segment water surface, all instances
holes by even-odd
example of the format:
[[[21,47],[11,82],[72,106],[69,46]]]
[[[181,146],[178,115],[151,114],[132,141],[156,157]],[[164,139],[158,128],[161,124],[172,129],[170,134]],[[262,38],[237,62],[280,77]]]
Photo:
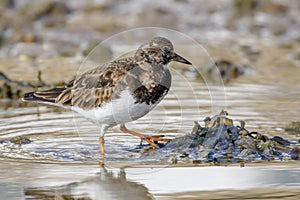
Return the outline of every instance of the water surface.
[[[233,189],[245,190],[264,187],[270,188],[277,187],[291,188],[299,187],[299,162],[293,162],[282,168],[270,167],[254,167],[244,168],[234,167],[230,168],[222,167],[170,168],[169,163],[150,160],[144,157],[142,159],[138,147],[139,139],[132,136],[121,133],[117,127],[111,128],[105,136],[106,157],[105,161],[109,176],[103,179],[99,174],[101,170],[98,166],[99,157],[98,134],[98,128],[75,113],[54,107],[29,103],[26,107],[9,108],[1,108],[0,113],[0,135],[1,139],[21,136],[30,138],[33,142],[21,145],[5,142],[0,144],[1,174],[0,191],[11,198],[21,198],[32,195],[58,195],[63,194],[93,197],[103,195],[109,199],[113,197],[120,199],[124,198],[118,192],[118,187],[125,188],[129,185],[139,191],[140,197],[136,194],[136,198],[146,199],[153,195],[159,199],[169,199],[174,193],[178,193],[178,198],[186,193],[213,190],[224,190],[229,191]],[[164,134],[170,138],[183,135],[190,132],[195,120],[202,120],[207,116],[211,116],[213,111],[221,109],[225,103],[229,113],[235,124],[239,124],[239,120],[245,120],[247,128],[252,131],[257,131],[270,136],[279,135],[290,140],[297,140],[296,135],[285,132],[284,127],[290,122],[298,119],[300,111],[299,96],[299,91],[288,92],[279,86],[257,84],[236,83],[226,86],[226,96],[224,96],[224,88],[216,86],[208,88],[203,83],[196,80],[191,80],[188,85],[182,80],[182,76],[174,73],[172,90],[161,104],[146,116],[134,122],[127,124],[130,129],[150,134]],[[146,162],[154,164],[154,168],[136,168]],[[120,182],[120,166],[127,178]],[[182,180],[184,186],[180,187]],[[214,94],[213,98],[208,94]],[[233,196],[237,194],[231,192]]]

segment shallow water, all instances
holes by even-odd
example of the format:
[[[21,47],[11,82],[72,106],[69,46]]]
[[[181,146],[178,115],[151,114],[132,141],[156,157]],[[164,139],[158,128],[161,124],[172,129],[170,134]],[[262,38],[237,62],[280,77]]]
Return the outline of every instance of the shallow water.
[[[97,175],[99,171],[98,162],[99,158],[98,133],[97,127],[74,113],[60,108],[35,104],[29,104],[25,107],[0,109],[0,139],[9,138],[17,136],[25,136],[31,139],[32,143],[20,145],[7,142],[0,144],[1,153],[0,155],[2,172],[1,177],[0,191],[11,197],[22,197],[30,195],[45,195],[45,189],[50,194],[55,194],[59,191],[67,190],[66,194],[74,195],[78,193],[93,197],[95,190],[109,199],[116,195],[116,199],[122,199],[122,195],[117,196],[116,192],[118,187],[127,187],[117,183],[116,189],[110,182],[114,180],[104,181]],[[217,86],[213,86],[208,89],[206,85],[196,80],[189,81],[187,85],[179,74],[173,71],[173,84],[170,92],[157,108],[144,117],[134,122],[128,124],[128,128],[151,134],[164,134],[170,138],[183,135],[190,132],[195,120],[201,120],[226,106],[231,118],[238,124],[240,119],[246,121],[246,129],[269,135],[279,135],[289,140],[297,140],[298,136],[284,132],[284,127],[289,123],[298,119],[300,111],[300,103],[297,99],[300,95],[299,91],[289,92],[278,86],[255,84],[236,83],[226,86],[224,94],[224,88]],[[159,168],[160,165],[170,165],[164,161],[159,161],[142,157],[139,151],[139,139],[132,136],[121,133],[117,126],[109,130],[105,137],[106,156],[105,161],[106,167],[110,170],[117,171],[121,166],[128,174],[125,183],[137,185],[141,192],[141,199],[145,199],[148,195],[163,199],[172,198],[170,194],[177,193],[179,197],[187,192],[194,191],[244,189],[266,187],[273,187],[276,180],[265,183],[259,168],[232,168],[232,172],[223,167],[217,168]],[[278,170],[273,168],[264,172],[268,178],[274,173],[279,172],[280,180],[277,186],[291,187],[299,187],[299,163],[288,162],[293,168]],[[205,174],[204,180],[212,179],[210,185],[205,181],[205,187],[199,183],[194,183],[193,176],[187,178],[186,187],[191,189],[186,190],[176,185],[176,181],[181,181],[180,174],[190,175],[194,169],[199,179]],[[218,180],[209,176],[207,173],[218,173],[223,174],[223,170],[237,182],[231,185],[226,182],[226,187]],[[257,173],[256,177],[260,177],[249,182],[247,178],[244,180],[237,176],[231,176],[238,172],[248,177],[252,173]],[[134,168],[137,165],[142,165],[151,162],[158,170]],[[160,178],[166,181],[173,177],[174,181],[164,183]],[[249,93],[244,95],[245,87]],[[233,191],[232,195],[237,195]],[[9,188],[9,192],[5,191]]]
[[[34,197],[41,196],[57,196],[70,193],[72,196],[81,197],[90,197],[94,199],[121,199],[150,199],[149,196],[158,199],[188,198],[195,198],[206,199],[214,195],[209,195],[209,191],[218,190],[223,192],[228,198],[240,195],[236,192],[231,191],[236,189],[243,190],[251,189],[258,191],[264,188],[270,192],[277,190],[274,188],[279,188],[282,190],[290,191],[289,196],[285,193],[268,195],[274,198],[279,197],[291,197],[295,199],[300,195],[299,191],[294,189],[300,186],[299,179],[299,170],[277,166],[271,169],[264,167],[248,167],[244,168],[236,167],[186,167],[164,168],[148,168],[142,167],[128,168],[120,170],[112,170],[100,169],[98,175],[94,177],[88,178],[81,182],[74,182],[68,185],[64,184],[60,187],[48,185],[44,186],[40,184],[33,184],[25,188],[25,193]],[[265,198],[268,194],[258,193],[251,198]],[[201,187],[202,194],[198,191]],[[225,189],[229,192],[224,192]]]
[[[173,84],[170,93],[154,110],[144,117],[134,122],[128,123],[128,128],[149,134],[164,134],[170,138],[190,133],[193,125],[193,121],[199,121],[203,124],[202,120],[207,116],[211,116],[226,106],[230,116],[238,126],[240,120],[246,121],[246,128],[252,131],[258,131],[269,136],[280,135],[289,140],[296,140],[296,135],[290,135],[284,131],[284,127],[289,123],[298,119],[298,113],[300,113],[300,102],[295,99],[296,93],[289,95],[283,90],[274,86],[270,86],[254,84],[234,84],[230,86],[226,86],[226,97],[222,87],[212,86],[208,92],[207,86],[195,80],[189,82],[190,89],[187,89],[187,85],[182,81],[180,76],[174,74],[173,79]],[[95,162],[99,158],[98,145],[98,127],[73,112],[59,108],[32,103],[25,107],[1,109],[0,134],[0,138],[10,138],[18,136],[26,136],[34,142],[20,146],[9,143],[5,143],[1,144],[2,151],[1,156],[4,159],[10,158],[14,160],[15,158],[34,161],[37,160],[66,162],[73,161]],[[134,153],[138,147],[139,139],[123,133],[116,127],[110,129],[105,136],[106,141],[107,161],[124,160],[135,160],[139,157],[139,153]],[[249,94],[241,95],[246,87]],[[206,94],[214,94],[213,98]],[[264,107],[259,105],[264,103]]]

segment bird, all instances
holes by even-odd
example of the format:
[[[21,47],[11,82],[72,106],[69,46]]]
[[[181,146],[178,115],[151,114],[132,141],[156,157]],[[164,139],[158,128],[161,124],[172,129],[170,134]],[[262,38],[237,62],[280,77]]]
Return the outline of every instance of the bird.
[[[167,94],[170,88],[172,79],[168,64],[172,61],[183,63],[188,65],[192,65],[192,63],[175,52],[172,42],[164,37],[155,37],[139,46],[132,56],[122,58],[118,58],[87,71],[77,76],[63,86],[50,89],[26,93],[22,99],[24,101],[43,103],[62,107],[69,110],[72,110],[98,126],[100,130],[98,142],[100,147],[100,154],[103,158],[105,154],[104,142],[104,136],[108,128],[119,125],[122,132],[131,134],[140,138],[142,143],[143,139],[148,142],[151,146],[158,147],[158,142],[167,142],[168,140],[162,135],[146,135],[126,128],[125,123],[139,119],[151,111],[154,107],[158,105]]]

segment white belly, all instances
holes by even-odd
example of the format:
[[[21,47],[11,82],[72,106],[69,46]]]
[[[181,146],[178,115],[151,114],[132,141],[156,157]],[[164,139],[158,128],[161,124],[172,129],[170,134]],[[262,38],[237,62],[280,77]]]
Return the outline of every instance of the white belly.
[[[119,124],[128,122],[133,121],[145,115],[157,105],[153,104],[148,105],[145,103],[140,104],[140,103],[135,104],[135,99],[130,95],[128,90],[123,90],[120,95],[120,98],[110,101],[112,102],[102,104],[101,106],[91,110],[84,110],[78,107],[72,107],[72,110],[80,114],[94,123],[101,126],[105,125],[106,127],[110,127]]]

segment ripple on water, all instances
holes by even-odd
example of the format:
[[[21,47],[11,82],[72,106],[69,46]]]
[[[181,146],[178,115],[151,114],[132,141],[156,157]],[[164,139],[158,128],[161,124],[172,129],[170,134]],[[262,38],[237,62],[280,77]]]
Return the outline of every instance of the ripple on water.
[[[210,86],[209,88],[205,85],[196,81],[190,81],[189,86],[192,90],[187,90],[186,86],[180,80],[181,77],[175,75],[170,93],[154,110],[144,117],[134,122],[128,124],[128,128],[148,134],[164,134],[170,138],[183,135],[190,132],[193,125],[193,121],[201,121],[207,116],[211,116],[217,113],[225,106],[231,117],[238,124],[240,120],[244,120],[248,129],[254,131],[259,131],[265,134],[284,134],[289,139],[294,137],[282,132],[277,132],[283,127],[291,121],[298,119],[298,115],[300,112],[300,102],[295,99],[296,96],[294,91],[290,96],[283,90],[272,86],[253,84],[233,84],[226,87],[224,93],[224,88],[215,86]],[[64,110],[60,108],[50,107],[36,104],[35,107],[22,107],[16,108],[0,109],[0,139],[9,138],[19,136],[27,137],[34,141],[29,144],[19,145],[8,143],[4,143],[0,144],[1,152],[1,159],[23,159],[37,161],[41,160],[49,162],[63,162],[92,161],[98,160],[99,156],[98,137],[98,128],[94,125],[72,112]],[[139,143],[139,139],[132,136],[121,133],[117,126],[108,130],[106,137],[106,145],[107,159],[111,161],[130,161],[138,159],[140,156],[136,149]],[[270,95],[270,90],[273,91]]]

